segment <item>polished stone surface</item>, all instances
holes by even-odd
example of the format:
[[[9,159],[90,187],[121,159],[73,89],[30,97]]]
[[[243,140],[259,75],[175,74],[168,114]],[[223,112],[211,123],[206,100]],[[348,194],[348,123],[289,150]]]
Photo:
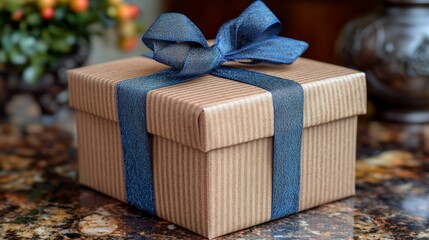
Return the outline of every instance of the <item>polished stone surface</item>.
[[[97,192],[77,184],[76,154],[71,135],[57,127],[35,123],[20,126],[8,124],[0,124],[0,239],[178,239],[202,239],[198,235],[161,219],[144,213]],[[359,128],[358,149],[356,196],[322,206],[279,220],[254,227],[219,238],[221,239],[353,239],[402,239],[429,238],[429,125],[402,125],[362,121]]]

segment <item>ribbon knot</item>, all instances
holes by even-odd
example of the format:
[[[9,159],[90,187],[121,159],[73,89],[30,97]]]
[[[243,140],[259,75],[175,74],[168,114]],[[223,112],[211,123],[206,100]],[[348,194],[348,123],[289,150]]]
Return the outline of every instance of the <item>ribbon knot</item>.
[[[171,66],[176,72],[176,76],[197,76],[210,73],[224,63],[228,61],[245,61],[249,63],[290,64],[294,62],[307,48],[308,44],[302,41],[277,36],[281,30],[281,23],[265,4],[261,1],[255,1],[237,18],[229,21],[222,25],[215,40],[215,44],[211,47],[208,44],[202,33],[191,20],[184,15],[177,13],[172,13],[162,14],[152,25],[145,34],[142,39],[145,45],[153,51],[153,58],[159,62]]]
[[[180,65],[183,66],[177,70],[179,70],[178,75],[185,76],[196,76],[203,75],[209,73],[214,69],[220,66],[225,61],[224,56],[216,44],[214,46],[206,48],[204,47],[189,47],[189,48],[182,64]],[[159,57],[159,61],[163,61],[163,59]],[[157,59],[158,61],[158,57],[154,57]]]

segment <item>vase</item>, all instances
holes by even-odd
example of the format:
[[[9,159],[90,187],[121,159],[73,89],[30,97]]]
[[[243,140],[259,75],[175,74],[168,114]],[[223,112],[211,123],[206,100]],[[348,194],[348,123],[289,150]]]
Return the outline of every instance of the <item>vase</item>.
[[[366,72],[369,96],[376,109],[375,116],[380,119],[389,121],[419,123],[429,122],[429,0],[384,0],[380,8],[368,14],[350,21],[343,30],[339,38],[337,51],[340,61],[345,65]]]
[[[90,41],[82,37],[75,46],[73,46],[71,53],[67,54],[58,58],[52,66],[49,72],[44,73],[36,83],[27,83],[21,79],[22,72],[10,70],[10,69],[14,69],[13,66],[0,66],[0,118],[5,118],[7,115],[5,109],[6,104],[10,101],[12,97],[18,94],[27,94],[32,96],[39,106],[42,114],[45,115],[50,115],[55,113],[62,107],[67,105],[68,100],[66,71],[69,69],[78,67],[84,65],[89,55]]]

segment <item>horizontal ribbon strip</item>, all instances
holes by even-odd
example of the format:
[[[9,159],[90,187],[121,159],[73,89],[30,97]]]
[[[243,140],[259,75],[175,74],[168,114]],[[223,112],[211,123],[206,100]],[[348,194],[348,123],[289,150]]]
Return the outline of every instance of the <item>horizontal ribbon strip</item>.
[[[224,62],[245,60],[249,63],[292,64],[309,46],[304,42],[277,36],[281,29],[280,22],[262,1],[254,1],[239,17],[224,24],[219,31],[213,46],[209,46],[201,32],[186,16],[176,13],[162,14],[144,35],[143,41],[153,52],[154,59],[173,68],[158,73],[122,81],[117,86],[117,105],[123,152],[127,202],[149,213],[156,214],[150,143],[150,138],[146,126],[146,99],[149,91],[189,81],[206,73],[256,86],[271,92],[273,100],[274,114],[274,129],[272,209],[271,219],[276,219],[297,212],[299,208],[301,147],[304,96],[302,86],[293,81],[243,69],[222,66]]]

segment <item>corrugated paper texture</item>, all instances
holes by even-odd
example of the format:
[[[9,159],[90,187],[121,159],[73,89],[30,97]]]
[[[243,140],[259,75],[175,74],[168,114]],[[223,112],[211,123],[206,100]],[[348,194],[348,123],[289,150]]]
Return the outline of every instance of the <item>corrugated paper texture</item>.
[[[148,129],[153,135],[153,161],[157,215],[202,235],[211,238],[269,221],[271,214],[273,112],[271,93],[253,86],[211,76],[205,76],[189,82],[151,91],[148,98]],[[366,112],[366,95],[364,74],[355,71],[306,59],[300,59],[291,66],[250,66],[246,68],[297,81],[303,85],[305,94],[304,125],[302,149],[300,211],[354,194],[356,137],[357,115]],[[74,70],[69,73],[70,104],[77,109],[79,170],[79,179],[81,183],[122,201],[126,201],[121,142],[116,113],[116,84],[122,80],[145,75],[162,70],[164,66],[143,58],[133,58]]]
[[[207,153],[155,135],[153,141],[153,161],[157,215],[204,236],[211,238],[259,224],[270,220],[271,210],[272,137],[264,138],[241,144],[211,151]],[[301,178],[300,211],[354,194],[355,175],[356,117],[352,117],[304,129],[303,133]],[[90,187],[122,201],[126,201],[121,150],[118,124],[78,110],[79,178],[80,182]]]
[[[267,91],[250,85],[208,75],[189,82],[151,91],[147,100],[147,126],[150,133],[163,137],[206,152],[210,150],[271,136],[273,136],[273,111],[271,94]],[[301,58],[291,65],[269,65],[249,66],[242,64],[236,66],[296,81],[302,84],[305,96],[304,117],[304,127],[314,126],[338,119],[345,118],[365,113],[366,109],[366,91],[364,74],[353,70],[311,60]],[[116,83],[134,77],[147,75],[167,68],[152,60],[140,57],[122,60],[77,69],[69,72],[70,105],[77,109],[117,122],[116,99]]]

